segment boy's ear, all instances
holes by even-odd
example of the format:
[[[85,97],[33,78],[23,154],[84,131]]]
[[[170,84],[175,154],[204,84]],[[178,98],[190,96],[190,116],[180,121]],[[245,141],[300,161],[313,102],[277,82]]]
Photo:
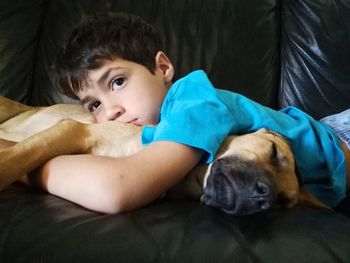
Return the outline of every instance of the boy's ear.
[[[162,72],[165,83],[171,83],[174,75],[174,68],[170,60],[163,51],[158,51],[156,55],[155,60],[156,70],[158,69]]]

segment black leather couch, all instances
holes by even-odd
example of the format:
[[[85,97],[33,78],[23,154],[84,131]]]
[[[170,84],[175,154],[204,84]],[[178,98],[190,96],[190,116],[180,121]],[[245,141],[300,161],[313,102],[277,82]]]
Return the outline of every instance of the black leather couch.
[[[155,25],[164,33],[168,53],[176,66],[177,77],[199,68],[205,69],[216,86],[240,92],[261,103],[277,109],[290,104],[299,107],[317,118],[341,111],[350,107],[350,0],[161,0],[136,1],[126,0],[68,0],[0,0],[0,94],[33,105],[47,105],[59,102],[72,102],[53,90],[47,74],[55,53],[68,33],[84,14],[106,9],[136,13]],[[0,193],[0,263],[25,262],[269,262],[350,262],[350,204],[345,200],[335,211],[300,207],[285,211],[271,211],[261,214],[242,217],[229,216],[197,202],[162,200],[136,211],[119,215],[105,215],[89,211],[69,202],[19,184],[15,184]]]

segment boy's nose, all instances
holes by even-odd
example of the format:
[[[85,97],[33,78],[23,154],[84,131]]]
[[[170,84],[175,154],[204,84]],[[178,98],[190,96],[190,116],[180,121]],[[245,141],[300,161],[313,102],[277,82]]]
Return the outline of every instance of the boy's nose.
[[[111,106],[113,107],[109,107],[106,111],[106,117],[108,121],[112,121],[115,120],[125,113],[125,109],[123,107],[119,106]]]

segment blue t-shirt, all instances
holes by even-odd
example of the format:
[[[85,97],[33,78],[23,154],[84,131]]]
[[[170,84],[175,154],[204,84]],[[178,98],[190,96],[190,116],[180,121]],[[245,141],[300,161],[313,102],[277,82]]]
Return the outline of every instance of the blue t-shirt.
[[[191,73],[175,82],[170,89],[161,108],[159,124],[155,127],[145,126],[142,133],[142,141],[145,146],[156,141],[173,141],[201,149],[207,152],[206,159],[207,163],[212,162],[216,153],[224,139],[230,134],[242,134],[256,131],[261,128],[266,128],[281,134],[289,141],[297,163],[298,169],[306,188],[322,201],[330,206],[336,206],[346,195],[346,170],[344,158],[338,138],[329,126],[314,119],[299,109],[292,107],[287,107],[279,111],[274,110],[257,103],[240,94],[225,90],[215,89],[204,72],[199,70]]]

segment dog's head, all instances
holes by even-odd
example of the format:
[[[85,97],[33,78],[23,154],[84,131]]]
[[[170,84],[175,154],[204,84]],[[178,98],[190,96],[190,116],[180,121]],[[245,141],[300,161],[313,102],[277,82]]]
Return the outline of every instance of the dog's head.
[[[250,214],[277,207],[286,208],[292,207],[296,205],[300,199],[301,191],[296,170],[295,160],[289,145],[285,139],[276,133],[263,129],[261,129],[256,132],[240,136],[232,136],[228,137],[221,147],[214,162],[210,166],[204,181],[204,186],[202,200],[206,205],[217,207],[227,213],[238,215]]]

